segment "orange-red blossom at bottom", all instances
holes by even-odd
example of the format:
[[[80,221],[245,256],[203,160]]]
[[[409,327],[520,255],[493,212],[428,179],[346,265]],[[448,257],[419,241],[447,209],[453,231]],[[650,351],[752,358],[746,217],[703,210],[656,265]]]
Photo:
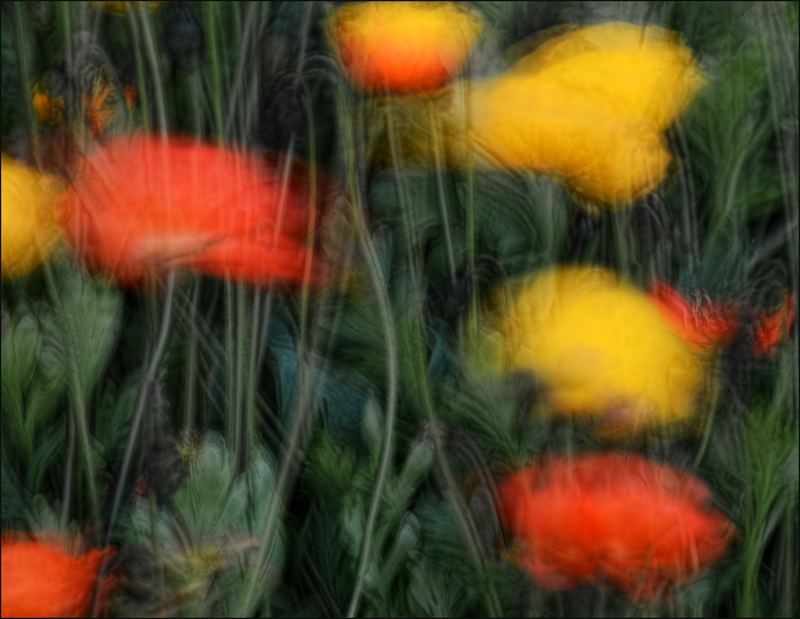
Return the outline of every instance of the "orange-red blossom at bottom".
[[[683,471],[630,454],[609,453],[570,457],[552,456],[515,474],[502,483],[499,490],[501,509],[506,525],[516,541],[512,555],[513,561],[528,570],[538,585],[551,590],[566,589],[588,584],[609,584],[622,590],[634,601],[651,601],[669,594],[674,586],[687,581],[725,556],[728,544],[736,534],[735,528],[721,511],[710,506],[711,496],[703,481]]]
[[[92,549],[82,553],[70,548],[70,540],[54,535],[37,537],[5,532],[2,537],[2,617],[88,617],[93,609],[98,577],[106,564],[116,555],[114,548]],[[99,588],[97,609],[101,614],[106,600],[118,581],[112,570],[111,574],[105,576]]]
[[[142,137],[116,139],[84,160],[83,169],[62,201],[58,216],[71,245],[90,268],[112,276],[123,285],[140,283],[152,275],[178,269],[262,285],[273,282],[300,283],[307,270],[311,283],[320,283],[327,278],[320,260],[315,258],[310,268],[306,263],[309,253],[306,247],[312,210],[328,193],[322,174],[313,179],[308,166],[299,161],[249,152],[243,153],[177,138]],[[312,180],[316,180],[316,196],[312,196]]]

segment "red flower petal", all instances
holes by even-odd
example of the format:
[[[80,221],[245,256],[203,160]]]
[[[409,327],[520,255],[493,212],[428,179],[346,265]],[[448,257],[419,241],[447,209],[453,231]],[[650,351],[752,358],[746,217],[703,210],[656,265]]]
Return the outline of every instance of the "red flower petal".
[[[138,137],[117,139],[85,160],[84,173],[76,180],[62,204],[60,220],[78,254],[86,260],[90,268],[110,274],[124,284],[137,283],[153,273],[179,267],[214,276],[234,278],[256,284],[266,284],[274,280],[296,283],[302,281],[306,257],[305,241],[309,223],[309,169],[300,161],[292,160],[285,195],[282,189],[286,160],[276,156],[264,158],[174,138]],[[322,283],[327,276],[319,260],[314,261],[311,277],[313,283]],[[317,196],[325,197],[327,186],[321,174],[317,179]]]
[[[74,554],[67,551],[68,541],[59,537],[26,538],[19,535],[4,534],[2,538],[2,617],[87,617],[92,610],[97,578],[102,568],[117,552],[112,548],[93,549],[81,554]],[[101,610],[109,594],[117,584],[117,578],[112,572],[103,582],[100,593],[100,606]]]
[[[684,297],[676,290],[661,282],[653,282],[650,286],[649,296],[658,306],[663,316],[688,343],[700,348],[708,349],[726,345],[732,340],[742,327],[740,305],[732,303],[716,303],[708,301],[701,305],[695,304]]]
[[[722,512],[709,506],[710,494],[703,482],[683,471],[630,454],[595,454],[575,458],[551,457],[514,475],[500,486],[501,508],[506,524],[521,546],[515,558],[542,587],[549,589],[569,588],[582,584],[607,582],[626,591],[634,600],[651,601],[675,585],[686,581],[725,556],[728,543],[735,534],[735,529]]]
[[[784,335],[788,338],[791,332],[794,316],[795,295],[791,294],[786,300],[782,308],[774,312],[759,312],[756,319],[754,352],[758,355],[771,355],[775,353],[778,343],[783,339]]]

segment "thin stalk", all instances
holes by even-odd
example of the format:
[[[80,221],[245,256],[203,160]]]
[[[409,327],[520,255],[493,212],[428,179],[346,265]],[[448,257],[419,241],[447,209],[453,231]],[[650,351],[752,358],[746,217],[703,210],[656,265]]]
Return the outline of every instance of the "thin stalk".
[[[227,371],[226,380],[226,388],[227,402],[226,406],[227,432],[234,458],[234,462],[238,463],[240,429],[238,425],[239,418],[236,413],[235,366],[236,349],[234,339],[235,321],[234,297],[233,293],[234,283],[227,278],[224,283],[225,297],[225,363]]]
[[[445,493],[466,544],[466,549],[472,563],[479,569],[483,570],[483,560],[479,549],[477,528],[472,518],[447,460],[446,451],[438,431],[437,420],[431,397],[425,366],[424,351],[422,347],[424,341],[418,323],[413,332],[412,347],[416,378],[419,382],[420,397],[424,413],[433,429],[431,433],[437,465],[441,475]],[[498,594],[493,584],[487,582],[485,591],[487,612],[493,617],[499,617],[501,613],[501,606]]]
[[[35,116],[32,110],[30,75],[23,31],[23,24],[21,2],[13,2],[13,31],[15,43],[23,109],[28,129],[29,138],[35,161],[40,170],[42,166],[39,139]]]
[[[84,466],[86,471],[91,514],[94,521],[99,521],[99,506],[96,487],[91,445],[88,428],[87,414],[79,363],[75,353],[76,347],[76,338],[69,312],[64,309],[62,302],[54,281],[49,265],[45,263],[44,271],[46,284],[48,291],[56,306],[65,338],[65,347],[67,354],[69,370],[69,382],[73,405],[76,417],[76,423],[82,451],[84,458]]]
[[[131,462],[132,456],[145,410],[150,389],[165,349],[170,326],[175,289],[175,274],[173,270],[168,273],[166,295],[158,339],[147,367],[140,390],[122,462],[109,520],[105,546],[110,543],[114,525],[120,505],[127,475]]]
[[[426,374],[424,349],[424,338],[421,332],[421,322],[415,319],[411,344],[416,378],[423,410],[428,421],[433,426],[432,439],[436,458],[447,497],[466,543],[469,555],[475,565],[481,567],[482,561],[477,542],[477,530],[470,516],[447,460],[446,452],[436,427],[436,416],[432,402]],[[413,287],[417,290],[417,270],[418,266],[413,254],[411,239],[414,224],[410,221],[411,213],[407,207],[400,177],[397,171],[399,162],[397,150],[395,129],[390,106],[387,106],[387,125],[390,149],[395,175],[407,243],[407,252]],[[490,584],[486,602],[489,615],[500,616],[500,607],[499,598],[493,586]],[[413,304],[416,311],[418,301]]]
[[[215,133],[216,131],[218,145],[222,146],[223,140],[222,103],[221,98],[220,75],[218,53],[216,11],[217,13],[217,2],[208,2],[206,5],[206,28],[209,38],[209,52],[211,61],[212,75],[212,85],[214,101]]]
[[[302,69],[308,40],[312,14],[314,7],[314,2],[310,1],[305,4],[306,11],[301,29],[300,45],[295,76],[294,85],[298,85],[302,75]]]
[[[430,115],[431,136],[433,147],[440,209],[444,234],[447,257],[451,284],[456,285],[456,270],[454,253],[449,223],[442,171],[441,155],[439,151],[438,126],[434,112],[433,107],[429,106],[428,110]]]
[[[230,139],[237,108],[240,93],[245,83],[244,75],[246,62],[252,56],[249,52],[250,41],[253,36],[256,25],[255,12],[259,3],[254,2],[250,2],[247,8],[244,29],[240,44],[238,61],[234,73],[234,77],[229,111],[225,127],[224,135]]]
[[[145,10],[139,11],[143,29],[145,45],[152,71],[155,96],[156,109],[158,116],[161,134],[165,136],[168,128],[166,115],[165,102],[160,70],[155,46],[154,37],[151,30],[149,11]]]
[[[186,377],[184,393],[184,434],[187,436],[194,422],[195,408],[195,384],[197,357],[197,345],[198,337],[196,319],[201,281],[201,277],[195,276],[190,311],[188,319],[189,327],[189,335],[188,350],[186,366]]]
[[[247,374],[247,381],[245,389],[244,420],[247,439],[245,447],[249,452],[255,444],[256,386],[256,381],[260,371],[260,367],[258,363],[258,354],[261,331],[260,309],[263,294],[260,288],[256,288],[254,292],[251,316],[252,320],[251,338],[248,351]]]
[[[465,141],[464,147],[466,156],[466,201],[465,205],[466,265],[473,265],[475,253],[475,203],[474,194],[475,188],[474,159],[474,152],[472,147],[470,131],[471,117],[471,84],[470,80],[461,80],[461,92],[464,99],[464,108],[465,112],[463,133]],[[477,279],[473,268],[471,286],[472,292],[471,297],[471,308],[468,321],[468,332],[471,337],[477,336],[477,313],[478,293]]]
[[[338,91],[339,114],[346,140],[346,150],[351,212],[356,225],[359,244],[366,260],[370,279],[377,298],[386,342],[387,382],[387,398],[385,424],[381,458],[365,527],[355,585],[347,613],[347,617],[353,617],[357,613],[371,553],[372,540],[383,493],[383,489],[391,467],[394,443],[394,429],[398,390],[398,355],[396,335],[387,286],[383,278],[380,262],[364,221],[357,182],[356,163],[356,155],[353,126],[348,115],[343,92]]]
[[[299,329],[300,345],[301,349],[305,349],[307,341],[307,321],[309,298],[309,285],[311,274],[315,236],[317,189],[317,174],[315,140],[315,127],[313,115],[313,111],[304,96],[303,101],[307,114],[309,141],[309,156],[308,160],[309,170],[309,192],[308,215],[308,226],[306,238],[306,250],[304,262],[303,283],[301,291],[300,324]]]
[[[127,22],[130,27],[133,40],[133,48],[137,71],[138,87],[138,98],[141,103],[143,130],[146,135],[150,132],[149,103],[146,85],[144,66],[141,50],[141,44],[135,12],[133,5],[129,3],[128,8],[128,18]]]
[[[237,312],[236,319],[236,360],[235,383],[235,407],[234,411],[237,419],[238,433],[236,439],[237,450],[235,463],[243,470],[249,459],[249,451],[247,427],[244,415],[244,383],[246,368],[246,359],[248,355],[245,328],[248,323],[247,308],[247,285],[241,282],[236,284],[236,308]]]
[[[617,258],[618,271],[626,275],[630,275],[630,258],[627,244],[625,236],[626,218],[625,214],[620,210],[616,210],[611,213],[611,225],[615,243]]]
[[[719,398],[720,390],[719,380],[715,380],[711,388],[711,399],[708,414],[704,428],[703,435],[695,460],[693,464],[693,469],[697,470],[704,456],[710,439],[715,413]],[[715,377],[718,373],[718,361],[715,360],[709,376]]]
[[[65,419],[68,425],[67,442],[67,453],[62,491],[62,507],[60,523],[60,530],[65,533],[69,520],[69,516],[71,504],[72,482],[76,441],[76,426],[74,409],[71,406]]]
[[[313,385],[314,366],[308,367],[300,358],[298,368],[299,393],[283,457],[276,481],[275,489],[261,527],[263,543],[257,556],[251,578],[242,602],[241,615],[248,616],[252,614],[253,606],[257,601],[254,596],[259,579],[272,552],[281,506],[289,494],[288,490],[293,483],[298,462],[298,454],[303,451],[306,438],[304,434],[307,424],[313,398],[311,391],[314,387],[320,388],[319,384]],[[284,167],[278,215],[276,223],[275,240],[277,244],[282,226],[283,214],[291,171],[292,157],[295,137],[293,133],[290,138],[289,151]],[[303,356],[305,349],[305,326],[307,309],[307,299],[310,274],[310,260],[307,255],[302,285],[303,293],[301,302],[306,308],[301,307],[301,328],[299,356]],[[312,138],[310,169],[311,175],[310,198],[315,210],[316,196],[316,167],[313,155],[314,147],[313,121],[309,109],[309,125]],[[273,293],[271,289],[267,299],[267,309],[264,329],[268,328],[273,298]],[[257,366],[260,366],[264,350],[259,350]],[[313,228],[313,209],[309,226]],[[313,229],[309,233],[313,248]]]

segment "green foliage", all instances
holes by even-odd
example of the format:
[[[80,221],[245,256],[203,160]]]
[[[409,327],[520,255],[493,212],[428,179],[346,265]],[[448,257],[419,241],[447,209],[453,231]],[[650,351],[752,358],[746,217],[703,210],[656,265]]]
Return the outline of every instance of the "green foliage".
[[[187,455],[189,473],[184,484],[174,495],[169,506],[157,507],[152,494],[138,497],[121,525],[130,550],[141,550],[155,566],[163,567],[163,581],[141,605],[132,605],[126,612],[140,614],[175,608],[188,604],[192,613],[207,616],[226,616],[237,613],[238,604],[255,567],[255,558],[264,540],[261,536],[260,525],[274,496],[275,475],[271,457],[263,451],[254,453],[248,472],[235,475],[232,455],[219,435],[209,434],[198,447]],[[278,582],[286,552],[284,534],[280,531],[272,538],[277,541],[268,554],[268,561],[260,577],[266,586],[262,591],[263,595]]]
[[[257,291],[207,277],[179,278],[172,298],[157,279],[125,291],[86,274],[60,247],[41,272],[2,285],[1,528],[89,535],[116,546],[124,581],[108,611],[121,616],[262,616],[395,616],[571,615],[726,616],[798,616],[798,328],[773,358],[758,360],[739,352],[754,334],[752,319],[798,289],[798,3],[469,3],[485,20],[484,34],[462,74],[478,79],[504,71],[525,46],[551,26],[625,21],[656,24],[679,31],[707,73],[708,83],[664,139],[675,156],[669,179],[633,207],[601,215],[564,184],[525,172],[405,168],[380,151],[389,124],[369,118],[373,99],[349,87],[323,33],[330,3],[193,3],[114,16],[91,3],[23,3],[23,25],[14,25],[15,3],[4,3],[0,44],[0,121],[4,152],[35,162],[28,135],[31,81],[69,62],[66,44],[78,31],[92,31],[119,83],[138,88],[135,109],[109,131],[180,133],[229,147],[280,150],[310,160],[340,185],[313,242],[351,253],[347,272],[322,291],[286,288]],[[543,417],[548,395],[532,376],[487,374],[473,354],[474,316],[492,290],[504,293],[510,279],[552,265],[578,262],[612,267],[643,287],[653,276],[696,295],[751,304],[746,329],[720,362],[722,390],[705,435],[670,443],[654,438],[607,444],[573,423]],[[522,466],[545,452],[640,451],[686,468],[709,484],[714,503],[734,521],[739,535],[727,558],[658,604],[636,606],[609,589],[548,592],[508,558],[488,478]],[[67,116],[79,153],[99,151],[110,135],[90,141],[81,104],[73,95]],[[204,36],[189,58],[176,56],[175,20],[195,19]],[[154,357],[165,308],[172,302],[163,356]],[[63,128],[35,127],[43,146]],[[398,384],[395,422],[391,425],[389,383]],[[338,238],[337,217],[352,234]],[[402,147],[405,126],[393,116]],[[158,487],[161,472],[175,483]],[[153,381],[143,384],[153,358]]]

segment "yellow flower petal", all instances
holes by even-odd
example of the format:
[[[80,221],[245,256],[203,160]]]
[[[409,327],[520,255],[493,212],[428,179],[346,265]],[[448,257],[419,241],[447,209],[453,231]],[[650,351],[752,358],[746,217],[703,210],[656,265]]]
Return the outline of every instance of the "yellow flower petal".
[[[614,22],[566,33],[548,41],[520,60],[513,67],[514,71],[530,74],[534,73],[565,88],[581,90],[589,98],[611,102],[621,116],[646,118],[660,131],[666,129],[687,107],[706,81],[701,70],[690,49],[684,45],[678,33],[657,27]]]
[[[614,432],[625,432],[664,425],[691,421],[714,379],[710,360],[688,345],[662,317],[657,307],[644,293],[606,270],[584,267],[565,267],[553,269],[518,283],[512,306],[501,311],[475,343],[472,354],[485,366],[501,372],[530,371],[546,388],[548,406],[553,414],[585,417],[609,423]]]
[[[695,59],[676,33],[657,28],[613,23],[568,32],[546,41],[504,73],[485,80],[460,80],[438,96],[407,96],[392,103],[398,148],[405,161],[423,161],[430,167],[436,160],[435,143],[442,162],[455,169],[483,169],[500,168],[546,174],[569,184],[574,191],[588,199],[612,208],[629,204],[657,188],[666,177],[672,158],[662,133],[687,107],[706,81]]]
[[[49,255],[58,237],[58,231],[54,218],[54,209],[57,197],[61,189],[60,182],[53,177],[42,174],[2,154],[1,164],[2,170],[2,278],[6,279],[22,276],[33,270]]]
[[[453,3],[445,2],[364,2],[344,5],[327,21],[328,34],[348,76],[355,86],[364,90],[384,90],[403,92],[433,89],[443,85],[465,61],[481,32],[482,24],[473,13]]]

